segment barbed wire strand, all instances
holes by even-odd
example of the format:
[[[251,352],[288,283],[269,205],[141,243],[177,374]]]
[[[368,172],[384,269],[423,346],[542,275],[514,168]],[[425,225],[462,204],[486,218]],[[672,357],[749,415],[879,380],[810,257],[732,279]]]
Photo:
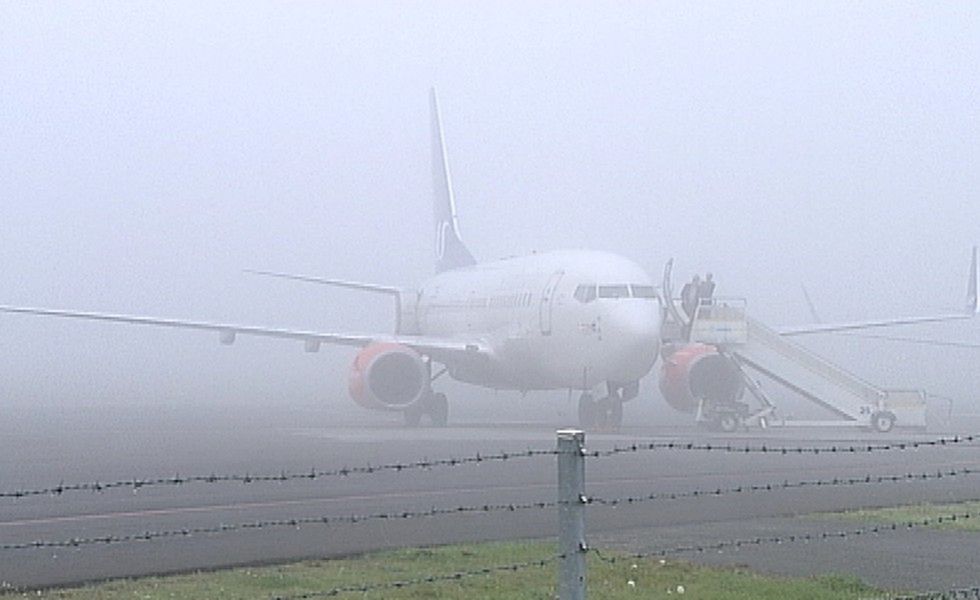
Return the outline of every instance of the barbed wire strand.
[[[631,453],[660,450],[716,451],[720,452],[742,454],[807,455],[832,454],[858,454],[880,452],[914,450],[922,448],[939,448],[958,445],[968,445],[980,440],[980,433],[969,435],[948,437],[922,441],[911,441],[871,444],[855,444],[841,445],[835,444],[819,446],[742,445],[729,443],[721,444],[686,442],[655,442],[635,443],[604,450],[584,451],[583,455],[590,458],[601,458]]]
[[[272,528],[296,528],[307,525],[359,524],[375,521],[393,521],[457,515],[551,509],[562,505],[563,501],[537,501],[521,503],[504,503],[435,508],[419,511],[400,511],[358,515],[322,516],[264,520],[211,526],[142,532],[122,535],[111,535],[61,540],[40,540],[0,544],[0,551],[58,548],[75,548],[93,545],[103,545],[150,541],[158,539],[187,537]],[[806,488],[925,481],[980,473],[978,469],[959,469],[932,473],[911,473],[900,475],[876,476],[868,475],[860,477],[744,485],[735,487],[652,494],[619,498],[584,497],[586,504],[610,507],[636,504],[659,500],[673,500],[687,498],[714,497],[731,494]]]
[[[563,559],[565,555],[557,555],[549,558],[461,571],[440,575],[431,575],[418,578],[378,583],[339,587],[321,591],[317,591],[285,596],[273,596],[271,600],[307,600],[315,598],[330,597],[351,593],[358,593],[363,594],[376,591],[407,588],[421,585],[451,581],[458,581],[474,577],[489,575],[500,572],[515,572],[533,568],[543,567]]]
[[[239,483],[243,484],[264,483],[284,483],[292,481],[313,481],[327,478],[422,470],[506,461],[517,459],[559,455],[558,449],[529,449],[524,451],[478,454],[466,457],[349,467],[326,470],[311,469],[307,472],[281,472],[277,474],[218,474],[182,476],[178,473],[172,476],[121,479],[105,482],[98,481],[67,484],[63,483],[39,488],[0,491],[0,499],[17,499],[45,496],[58,496],[71,492],[102,492],[118,489],[130,489],[135,492],[145,488],[194,484]],[[635,443],[606,450],[584,451],[583,455],[588,458],[600,458],[645,451],[664,450],[719,452],[747,454],[754,453],[781,455],[854,454],[893,451],[915,450],[921,448],[938,448],[970,444],[980,440],[980,433],[922,441],[820,446],[801,446],[717,444],[673,441]]]
[[[608,563],[613,563],[627,559],[634,560],[658,557],[663,558],[673,554],[702,553],[712,551],[721,551],[731,548],[738,549],[742,547],[801,542],[808,543],[868,535],[876,535],[904,530],[910,530],[975,518],[980,516],[980,512],[951,514],[909,521],[875,525],[847,530],[814,533],[792,534],[781,536],[764,536],[711,543],[676,547],[645,552],[628,553],[623,556],[606,556],[596,549],[589,550],[601,560]]]
[[[529,449],[525,451],[503,452],[492,454],[477,454],[469,457],[371,465],[324,470],[313,469],[307,472],[281,472],[277,474],[219,474],[184,476],[177,475],[152,478],[134,478],[103,482],[98,481],[68,484],[61,483],[43,488],[0,491],[0,498],[22,498],[42,496],[58,496],[71,492],[103,492],[115,489],[126,488],[136,491],[144,488],[164,486],[179,486],[198,483],[212,484],[219,483],[283,483],[293,481],[311,481],[328,478],[391,472],[400,472],[496,462],[505,462],[510,460],[543,456],[557,456],[558,451],[554,449],[545,450]]]
[[[889,596],[889,600],[943,600],[966,599],[980,599],[980,586],[973,586],[975,587],[954,589],[943,591],[932,591],[901,595],[895,595]]]
[[[848,478],[836,477],[831,479],[798,481],[794,482],[786,481],[774,483],[740,485],[727,488],[701,489],[679,492],[652,493],[647,495],[608,499],[600,497],[587,497],[587,504],[612,507],[662,500],[673,500],[689,498],[715,497],[740,493],[762,492],[817,487],[855,486],[865,484],[870,485],[888,483],[927,481],[980,474],[978,469],[963,468],[945,471],[876,476],[869,475]]]
[[[744,546],[757,545],[823,541],[913,529],[965,519],[975,518],[979,513],[960,513],[900,523],[892,523],[848,530],[763,537],[726,541],[712,544],[678,547],[650,552],[629,553],[624,556],[607,556],[594,547],[586,550],[607,564],[614,564],[623,560],[633,560],[693,552],[718,551],[728,548],[740,548]],[[274,596],[272,600],[308,600],[313,598],[328,597],[349,593],[364,593],[389,589],[398,589],[446,581],[454,581],[506,571],[517,571],[534,567],[542,567],[562,559],[563,554],[551,558],[451,573],[444,575],[432,575],[409,580],[341,587],[320,591],[288,596]],[[947,596],[921,595],[899,598],[957,598],[970,596],[949,596],[949,592],[940,592]],[[974,588],[964,590],[955,590],[951,593],[972,592]]]
[[[121,535],[109,535],[61,540],[41,540],[0,544],[0,551],[58,548],[76,548],[94,545],[104,545],[151,541],[158,539],[187,537],[272,528],[298,528],[305,525],[359,524],[374,521],[392,521],[478,513],[515,512],[522,510],[556,508],[560,503],[555,500],[523,503],[489,504],[448,508],[434,508],[422,511],[403,511],[360,515],[304,517],[300,518],[276,519],[157,531],[150,531]]]

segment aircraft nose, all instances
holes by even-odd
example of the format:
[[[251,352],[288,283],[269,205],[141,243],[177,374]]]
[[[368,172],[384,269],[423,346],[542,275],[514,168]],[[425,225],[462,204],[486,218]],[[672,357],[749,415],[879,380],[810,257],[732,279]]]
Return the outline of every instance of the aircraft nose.
[[[618,364],[617,369],[622,369],[622,381],[636,380],[647,374],[655,362],[659,352],[661,338],[660,333],[661,318],[658,304],[650,302],[642,306],[624,306],[608,316],[608,320],[603,323],[604,336],[616,345],[613,353]]]

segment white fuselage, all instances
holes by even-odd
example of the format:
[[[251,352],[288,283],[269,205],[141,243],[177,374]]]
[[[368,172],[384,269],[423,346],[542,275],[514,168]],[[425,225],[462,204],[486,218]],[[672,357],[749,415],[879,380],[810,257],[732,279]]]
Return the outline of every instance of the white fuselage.
[[[499,389],[535,390],[546,389],[590,389],[605,381],[624,384],[638,380],[649,372],[659,354],[661,305],[648,274],[634,262],[614,254],[590,251],[558,251],[490,262],[440,273],[423,285],[411,314],[403,315],[403,321],[422,336],[477,338],[493,350],[490,360],[460,361],[448,365],[450,375],[458,380]]]

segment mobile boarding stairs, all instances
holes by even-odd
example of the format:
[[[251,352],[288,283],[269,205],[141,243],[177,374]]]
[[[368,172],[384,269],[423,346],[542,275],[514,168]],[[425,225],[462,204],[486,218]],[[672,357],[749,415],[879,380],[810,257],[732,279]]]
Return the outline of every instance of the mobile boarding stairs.
[[[885,432],[895,427],[926,428],[926,393],[921,390],[895,390],[879,388],[821,357],[748,315],[745,300],[740,298],[714,298],[701,300],[688,324],[680,324],[671,315],[679,316],[677,311],[668,311],[664,326],[664,343],[700,343],[716,347],[719,353],[728,357],[741,372],[745,386],[742,397],[749,396],[757,402],[755,408],[740,399],[730,405],[708,406],[701,400],[695,417],[701,423],[712,423],[723,430],[733,431],[741,426],[843,426],[863,427]],[[840,418],[833,420],[809,421],[778,418],[776,404],[764,393],[756,377],[760,375],[835,413]]]

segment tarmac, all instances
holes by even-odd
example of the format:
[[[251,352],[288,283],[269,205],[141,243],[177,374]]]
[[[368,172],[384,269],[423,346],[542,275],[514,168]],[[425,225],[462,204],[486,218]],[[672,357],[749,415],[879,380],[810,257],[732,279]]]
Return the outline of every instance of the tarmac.
[[[314,408],[164,407],[117,405],[79,408],[39,407],[7,409],[0,427],[0,492],[43,490],[65,484],[215,476],[215,482],[172,483],[0,498],[0,548],[0,581],[5,589],[28,589],[126,577],[354,554],[379,549],[470,541],[553,537],[556,533],[556,464],[554,455],[519,456],[529,450],[554,450],[556,430],[568,424],[550,416],[526,422],[463,421],[446,428],[407,429],[390,416],[363,412],[345,420]],[[587,529],[591,546],[649,552],[762,536],[817,534],[862,526],[805,515],[852,508],[980,499],[980,475],[963,475],[915,481],[781,488],[782,483],[980,469],[980,443],[965,444],[879,452],[765,453],[655,449],[587,459],[587,494],[601,500],[661,497],[613,506],[594,504],[588,508]],[[668,557],[707,563],[744,565],[763,572],[802,575],[847,573],[888,589],[940,590],[977,585],[977,533],[911,529],[875,535],[745,546],[718,551],[669,553]],[[946,432],[874,434],[855,430],[767,430],[722,436],[687,427],[630,425],[618,433],[586,433],[589,451],[673,441],[715,445],[820,448],[935,440]],[[280,481],[220,481],[225,476],[273,476],[401,464],[405,469],[386,468]],[[418,469],[412,462],[479,457],[484,460]],[[713,493],[709,492],[775,483],[773,490]],[[8,548],[38,541],[68,542],[64,547]],[[980,424],[963,421],[954,433],[978,433]]]

